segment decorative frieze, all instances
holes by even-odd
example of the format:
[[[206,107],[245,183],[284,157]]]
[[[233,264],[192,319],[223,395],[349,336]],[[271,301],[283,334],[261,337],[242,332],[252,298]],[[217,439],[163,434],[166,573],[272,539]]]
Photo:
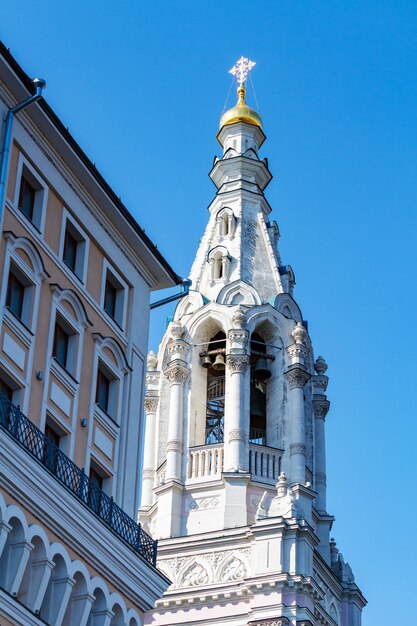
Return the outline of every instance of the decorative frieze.
[[[282,618],[274,619],[269,619],[258,621],[252,621],[248,623],[248,626],[288,626],[290,625],[290,621],[285,617],[280,617]],[[297,625],[299,624],[297,621]]]
[[[220,505],[220,496],[209,496],[209,497],[199,498],[189,500],[187,508],[191,511],[204,510],[216,508]]]
[[[243,374],[245,373],[249,363],[249,355],[227,355],[226,361],[227,365],[230,370],[232,374],[237,373]]]
[[[292,443],[290,446],[290,454],[301,454],[305,455],[306,451],[306,447],[305,444],[301,443]]]
[[[169,440],[167,444],[167,451],[171,451],[172,450],[182,453],[183,449],[183,444],[181,441],[177,440]]]

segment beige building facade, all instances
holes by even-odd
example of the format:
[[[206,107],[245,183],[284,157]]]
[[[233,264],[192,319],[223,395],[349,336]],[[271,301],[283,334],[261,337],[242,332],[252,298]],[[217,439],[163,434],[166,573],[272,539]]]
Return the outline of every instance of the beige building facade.
[[[181,281],[42,98],[17,112],[10,127],[9,111],[35,94],[37,88],[2,44],[0,48],[0,114],[2,121],[4,191],[1,206],[0,289],[0,624],[31,624],[113,626],[142,624],[143,611],[149,610],[170,583],[155,567],[156,545],[136,523],[140,469],[138,443],[142,436],[143,380],[148,331],[150,291],[175,285]]]

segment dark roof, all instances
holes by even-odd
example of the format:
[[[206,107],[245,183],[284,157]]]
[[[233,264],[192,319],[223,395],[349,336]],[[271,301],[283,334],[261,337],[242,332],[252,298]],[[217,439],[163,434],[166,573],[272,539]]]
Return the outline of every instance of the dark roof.
[[[104,191],[135,232],[162,266],[173,281],[177,284],[181,283],[182,279],[173,269],[129,211],[104,178],[53,110],[43,97],[38,102],[39,106],[72,149],[98,184]],[[0,41],[0,53],[4,58],[21,81],[30,94],[34,94],[36,90],[31,79],[24,71],[2,41]]]

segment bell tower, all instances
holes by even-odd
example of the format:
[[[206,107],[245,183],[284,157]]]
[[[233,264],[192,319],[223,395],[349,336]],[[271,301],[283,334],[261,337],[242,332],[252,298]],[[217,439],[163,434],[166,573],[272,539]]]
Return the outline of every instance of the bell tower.
[[[218,191],[209,207],[210,217],[190,274],[192,291],[179,303],[156,354],[148,354],[146,410],[147,419],[140,519],[146,530],[159,540],[158,566],[173,583],[146,622],[153,625],[230,624],[235,626],[302,625],[360,626],[365,601],[330,534],[333,521],[326,504],[325,421],[328,410],[326,364],[322,357],[315,358],[306,323],[293,296],[295,281],[291,267],[283,264],[278,251],[279,229],[263,192],[272,178],[267,161],[258,155],[265,138],[260,115],[246,104],[246,78],[254,63],[242,57],[231,70],[237,80],[237,104],[223,114],[217,136],[223,155],[215,160],[210,176]]]

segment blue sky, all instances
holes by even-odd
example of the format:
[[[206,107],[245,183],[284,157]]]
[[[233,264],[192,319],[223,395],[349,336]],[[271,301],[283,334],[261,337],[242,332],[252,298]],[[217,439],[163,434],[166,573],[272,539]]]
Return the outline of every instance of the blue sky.
[[[295,295],[307,320],[317,355],[322,353],[329,365],[331,409],[327,419],[329,511],[336,516],[333,534],[370,604],[364,611],[364,626],[388,624],[398,612],[406,580],[412,580],[417,549],[412,533],[417,512],[416,481],[416,258],[415,246],[417,193],[416,172],[417,140],[417,3],[404,1],[272,0],[260,3],[229,0],[218,2],[154,0],[137,2],[20,0],[3,6],[0,36],[27,72],[47,79],[46,98],[179,274],[187,275],[208,217],[207,209],[215,190],[207,175],[219,147],[215,139],[219,118],[231,83],[227,71],[242,54],[256,60],[253,78],[268,140],[262,148],[274,177],[266,193],[281,231],[280,249],[284,263],[293,265],[297,283]],[[152,313],[151,345],[155,350],[170,308]]]

